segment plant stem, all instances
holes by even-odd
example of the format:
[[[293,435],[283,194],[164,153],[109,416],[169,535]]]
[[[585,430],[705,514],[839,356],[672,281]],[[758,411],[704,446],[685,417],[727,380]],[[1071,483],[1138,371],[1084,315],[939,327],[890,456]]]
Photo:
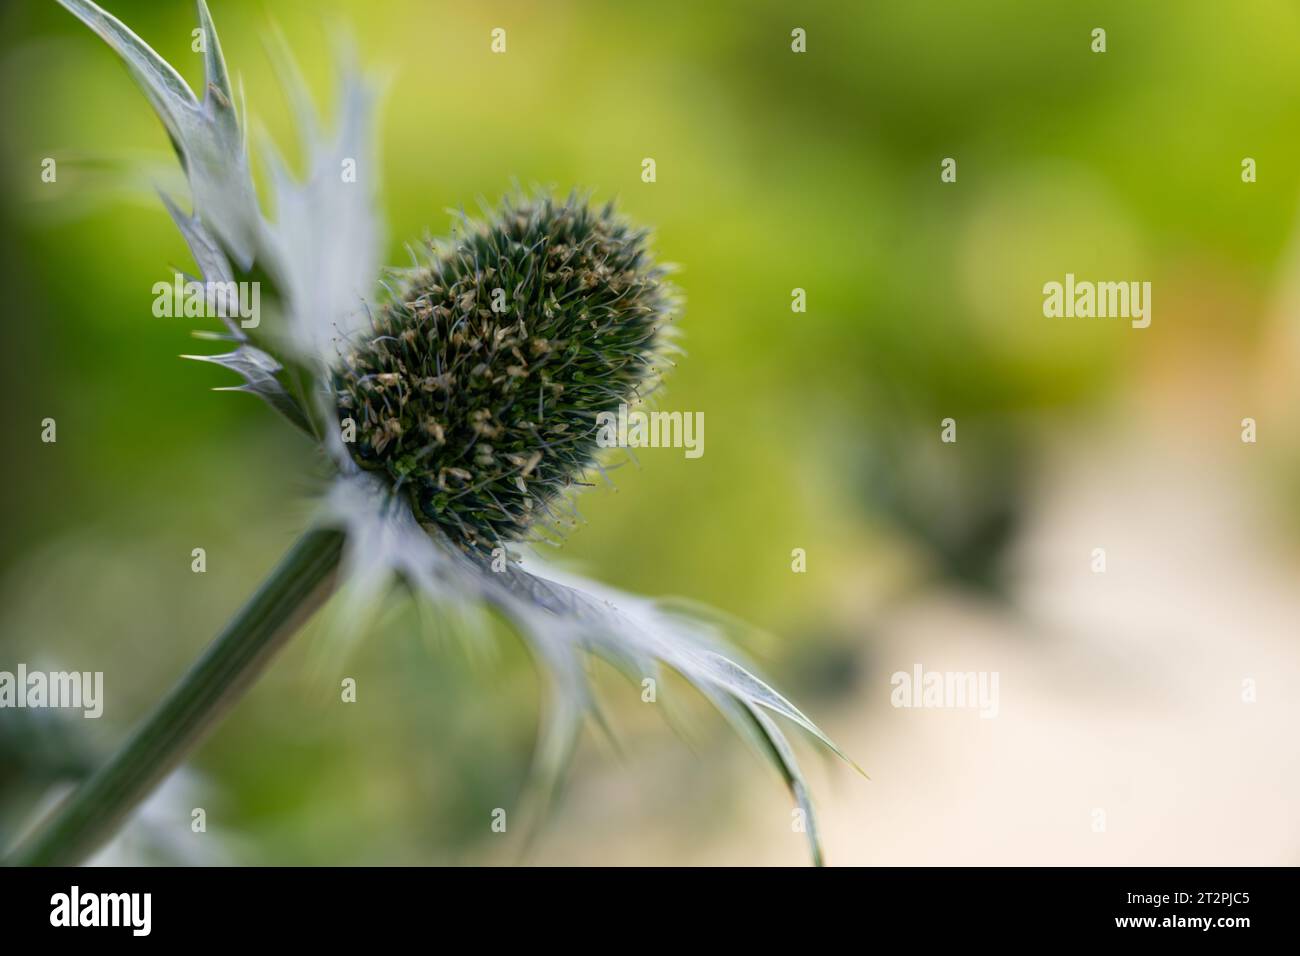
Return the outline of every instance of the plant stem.
[[[314,529],[301,536],[254,595],[128,741],[105,765],[83,782],[5,862],[10,865],[73,865],[84,861],[113,834],[137,805],[189,754],[257,678],[276,652],[330,595],[344,540],[342,533],[331,529]]]

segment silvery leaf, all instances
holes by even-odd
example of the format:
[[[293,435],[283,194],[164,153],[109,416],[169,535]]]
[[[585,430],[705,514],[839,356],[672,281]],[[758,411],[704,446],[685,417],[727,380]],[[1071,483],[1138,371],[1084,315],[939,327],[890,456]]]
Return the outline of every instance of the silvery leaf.
[[[243,271],[251,268],[260,242],[261,220],[228,76],[221,49],[204,0],[197,0],[205,68],[205,92],[200,102],[178,73],[130,29],[90,0],[58,0],[62,5],[93,30],[121,57],[163,123],[186,169],[196,214],[212,228]]]
[[[532,651],[552,690],[534,761],[535,789],[552,794],[580,731],[580,715],[595,716],[584,659],[590,655],[603,659],[633,678],[658,677],[662,668],[677,672],[702,693],[783,775],[803,815],[815,862],[820,862],[815,820],[806,785],[790,745],[770,714],[785,716],[848,761],[824,732],[727,649],[723,634],[710,622],[666,608],[660,603],[617,591],[531,562],[524,566],[508,563],[498,572],[422,527],[406,507],[369,474],[341,475],[331,490],[321,522],[345,528],[349,543],[344,566],[354,612],[369,602],[378,605],[398,577],[445,609],[490,604],[511,620]],[[348,630],[356,629],[358,618],[350,618]]]
[[[311,422],[301,406],[286,389],[277,376],[284,368],[267,352],[245,343],[230,353],[214,355],[184,355],[183,358],[219,365],[237,373],[246,380],[243,385],[224,387],[216,390],[246,392],[259,397],[307,435],[315,437]]]
[[[268,141],[265,148],[275,206],[275,221],[266,223],[270,265],[283,285],[291,336],[304,355],[330,364],[337,357],[337,343],[366,323],[365,301],[375,290],[381,263],[382,232],[377,212],[378,177],[373,124],[374,92],[357,70],[349,54],[341,71],[338,115],[333,136],[327,139],[320,134],[320,123],[297,70],[283,43],[276,44],[275,60],[295,111],[304,153],[309,159],[305,175],[300,181],[290,174],[277,149]]]

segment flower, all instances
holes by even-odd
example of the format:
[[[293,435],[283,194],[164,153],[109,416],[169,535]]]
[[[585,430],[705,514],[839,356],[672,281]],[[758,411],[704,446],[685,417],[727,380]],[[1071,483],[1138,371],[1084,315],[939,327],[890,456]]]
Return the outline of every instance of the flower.
[[[226,284],[256,268],[272,285],[281,319],[250,329],[227,317],[224,355],[188,356],[221,365],[244,378],[237,390],[254,394],[318,442],[334,469],[317,521],[345,532],[339,613],[346,618],[368,612],[402,579],[451,613],[471,617],[490,607],[505,616],[530,644],[552,686],[536,756],[536,781],[549,796],[558,780],[586,715],[595,710],[582,658],[596,654],[639,682],[669,669],[683,676],[778,767],[803,812],[815,862],[821,859],[809,796],[791,747],[773,715],[789,720],[844,757],[817,726],[728,649],[717,621],[574,578],[506,549],[543,529],[584,474],[597,467],[596,414],[648,396],[657,386],[678,301],[649,252],[646,233],[625,223],[610,206],[595,211],[577,193],[562,202],[545,195],[511,197],[485,223],[464,219],[459,234],[404,272],[381,273],[372,137],[373,86],[345,56],[336,131],[326,138],[287,51],[277,56],[299,120],[308,163],[307,176],[297,181],[268,144],[274,216],[259,206],[233,90],[207,6],[197,0],[206,81],[199,100],[172,67],[122,23],[89,0],[58,0],[120,55],[172,138],[189,182],[194,210],[189,215],[163,197],[207,284]],[[350,179],[340,170],[369,170]]]
[[[463,236],[400,276],[397,287],[374,315],[371,328],[347,345],[332,382],[341,429],[358,432],[348,450],[360,468],[384,473],[394,488],[404,488],[418,514],[466,549],[488,552],[525,537],[597,462],[597,416],[647,395],[655,386],[675,307],[674,295],[648,252],[646,234],[618,218],[611,204],[596,212],[576,193],[561,203],[548,196],[507,200],[485,224],[466,220]]]

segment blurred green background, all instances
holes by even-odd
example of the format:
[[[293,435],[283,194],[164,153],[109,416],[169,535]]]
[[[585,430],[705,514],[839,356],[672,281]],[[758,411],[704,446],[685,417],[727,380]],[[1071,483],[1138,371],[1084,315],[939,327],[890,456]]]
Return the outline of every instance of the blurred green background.
[[[210,0],[225,54],[254,118],[293,156],[292,119],[264,51],[268,23],[278,22],[317,93],[329,102],[333,30],[353,34],[364,61],[390,76],[381,116],[382,192],[392,264],[406,261],[405,242],[448,230],[448,209],[494,201],[514,183],[589,187],[656,231],[658,250],[680,266],[685,351],[661,405],[706,414],[704,458],[655,449],[579,502],[587,522],[557,555],[602,581],[639,593],[691,597],[748,620],[774,638],[749,650],[809,714],[869,751],[897,713],[884,710],[902,616],[937,600],[965,607],[942,639],[961,649],[964,614],[1050,648],[1053,620],[1072,617],[1038,579],[1064,561],[1083,574],[1097,535],[1033,534],[1053,502],[1078,494],[1076,461],[1097,466],[1084,488],[1114,504],[1147,474],[1109,480],[1137,449],[1174,434],[1192,457],[1161,479],[1175,481],[1221,466],[1229,476],[1205,500],[1250,501],[1256,524],[1231,560],[1281,567],[1278,601],[1296,590],[1296,204],[1300,191],[1300,10],[1295,3],[655,3]],[[318,477],[311,449],[255,400],[208,391],[232,382],[222,371],[175,358],[196,349],[187,320],[153,318],[151,286],[190,258],[148,183],[176,173],[164,131],[114,55],[54,3],[26,0],[0,12],[0,146],[6,460],[0,574],[0,663],[105,671],[106,718],[38,729],[5,712],[4,833],[26,824],[52,781],[76,775],[68,747],[110,748],[166,689],[295,538]],[[156,824],[200,859],[279,863],[511,862],[524,850],[523,831],[490,832],[492,808],[518,811],[535,732],[539,684],[525,653],[507,633],[481,653],[429,642],[405,611],[358,639],[342,673],[358,678],[359,703],[341,706],[335,665],[323,666],[315,627],[293,645],[193,760],[192,794],[155,808]],[[687,747],[618,680],[602,680],[622,752],[587,738],[565,803],[529,858],[541,862],[803,862],[778,780],[703,715]],[[1153,282],[1153,326],[1042,317],[1042,285],[1064,277]],[[892,789],[836,770],[816,776],[831,809],[825,837],[831,861],[883,859],[853,836],[862,827],[891,826]],[[118,0],[105,4],[197,84],[190,2]],[[171,859],[182,850],[140,835],[139,859]],[[205,806],[211,832],[198,844],[189,833],[190,807]],[[1238,440],[1245,415],[1261,420],[1258,449]],[[958,444],[938,444],[940,419],[958,420]],[[489,52],[492,28],[507,29],[507,53]],[[958,182],[940,183],[942,158],[957,159]],[[807,549],[808,573],[791,573],[791,549]],[[58,443],[40,443],[44,417],[57,419]],[[193,547],[207,549],[207,573],[190,572]],[[41,182],[42,158],[58,160],[58,182]],[[791,52],[792,28],[807,30],[807,54]],[[1258,182],[1241,182],[1242,158],[1257,160]],[[807,313],[791,313],[793,288],[807,290]],[[1107,53],[1089,49],[1096,26],[1107,29]],[[640,181],[644,157],[656,159],[657,182]]]

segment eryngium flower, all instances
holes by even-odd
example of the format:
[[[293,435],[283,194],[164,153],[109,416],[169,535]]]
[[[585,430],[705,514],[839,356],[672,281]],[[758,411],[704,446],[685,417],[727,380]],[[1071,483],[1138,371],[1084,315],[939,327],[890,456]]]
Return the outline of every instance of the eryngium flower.
[[[351,456],[365,470],[385,472],[394,487],[405,491],[420,515],[464,548],[485,551],[525,537],[536,521],[551,522],[554,504],[597,463],[597,415],[639,401],[653,389],[664,356],[665,326],[673,317],[674,297],[647,248],[647,234],[616,215],[611,203],[596,211],[575,193],[562,203],[546,195],[507,200],[486,222],[464,221],[464,233],[447,247],[432,246],[430,262],[403,273],[364,334],[354,340],[333,377],[340,427],[356,429]]]
[[[373,93],[349,60],[342,71],[335,131],[327,138],[286,50],[277,57],[297,113],[307,164],[303,179],[293,177],[270,144],[266,154],[274,216],[264,211],[254,186],[235,95],[206,3],[197,0],[206,82],[199,100],[174,68],[118,20],[89,0],[58,0],[120,55],[169,133],[188,178],[194,211],[188,215],[162,197],[207,283],[231,283],[238,274],[263,276],[278,314],[251,331],[226,318],[228,353],[200,356],[243,377],[236,390],[254,394],[318,443],[335,470],[316,523],[345,535],[335,612],[344,632],[359,633],[362,615],[395,598],[397,580],[434,602],[455,622],[474,625],[496,611],[510,621],[534,651],[550,689],[535,758],[535,789],[553,794],[584,717],[596,710],[587,680],[586,657],[600,656],[640,685],[668,670],[682,676],[778,769],[800,807],[816,862],[820,854],[809,794],[792,748],[773,715],[781,716],[844,756],[807,716],[764,681],[729,647],[721,617],[681,609],[568,576],[526,554],[504,563],[483,561],[486,546],[523,537],[595,460],[595,415],[655,388],[675,299],[645,250],[645,236],[605,209],[596,214],[574,197],[561,204],[543,197],[508,202],[487,224],[466,224],[462,234],[384,289],[379,264],[383,243],[374,174],[343,182],[340,168],[378,169],[371,137]],[[311,551],[313,574],[334,567]],[[119,761],[113,773],[130,771],[130,761]]]

